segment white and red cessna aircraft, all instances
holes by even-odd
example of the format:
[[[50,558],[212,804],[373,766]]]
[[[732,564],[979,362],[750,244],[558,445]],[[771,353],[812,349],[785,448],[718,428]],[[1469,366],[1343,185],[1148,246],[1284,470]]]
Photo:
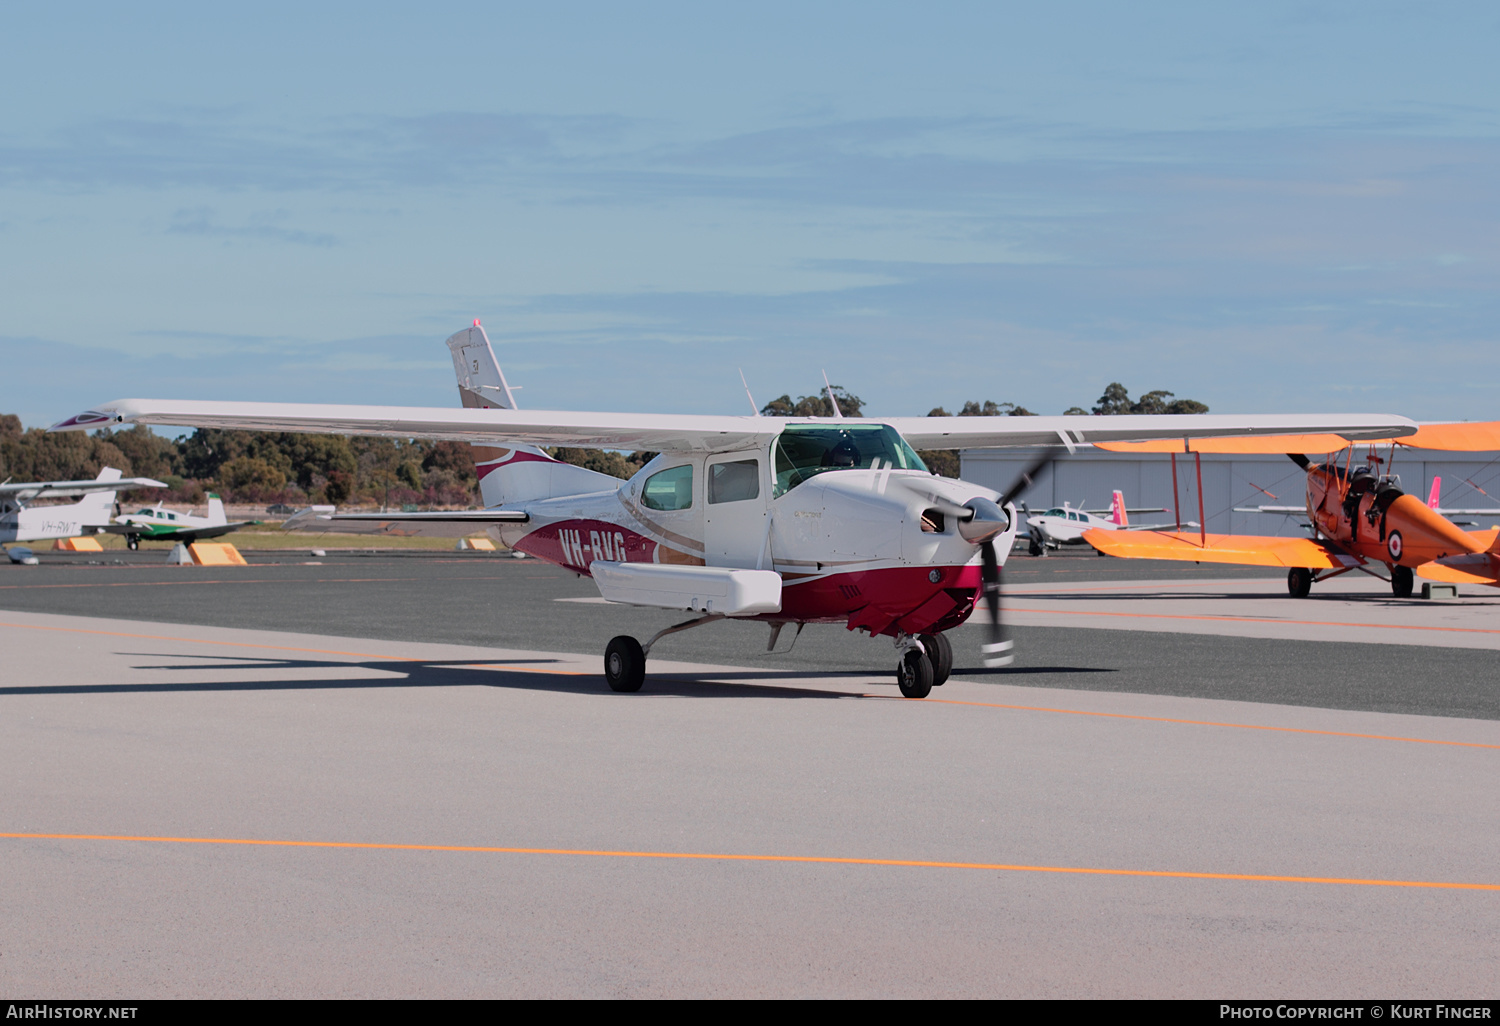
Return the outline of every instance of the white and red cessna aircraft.
[[[923,698],[950,674],[953,650],[943,633],[962,624],[985,594],[992,629],[983,650],[989,665],[1009,663],[1012,643],[1001,635],[998,574],[1018,527],[1012,500],[1030,479],[1025,473],[1006,494],[929,473],[914,449],[1057,445],[1071,450],[1082,442],[1180,437],[1188,419],[1194,436],[1331,432],[1352,439],[1409,434],[1416,426],[1402,417],[1365,415],[975,417],[854,419],[520,411],[478,320],[449,338],[463,409],[127,399],[101,405],[55,425],[53,431],[136,424],[457,440],[473,442],[485,509],[452,513],[330,514],[330,524],[380,521],[450,533],[454,524],[487,526],[508,546],[594,579],[606,600],[696,612],[698,617],[660,632],[644,645],[625,635],[610,640],[605,653],[606,680],[616,692],[640,689],[650,648],[667,634],[728,617],[759,619],[771,625],[771,644],[786,624],[835,623],[894,639],[901,694]],[[626,482],[555,460],[537,447],[546,445],[656,451],[660,454]]]

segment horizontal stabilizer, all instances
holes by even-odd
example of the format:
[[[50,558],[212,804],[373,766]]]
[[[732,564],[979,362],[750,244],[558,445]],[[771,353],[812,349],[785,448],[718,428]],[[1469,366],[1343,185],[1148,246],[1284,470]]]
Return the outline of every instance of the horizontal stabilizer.
[[[1166,532],[1147,532],[1129,533],[1097,529],[1083,533],[1083,539],[1105,555],[1134,559],[1155,559],[1228,564],[1331,569],[1359,565],[1364,560],[1334,550],[1311,539],[1188,533]]]
[[[479,533],[489,526],[504,523],[527,523],[530,517],[524,511],[494,509],[453,511],[385,513],[337,513],[333,506],[312,506],[296,514],[283,523],[282,530],[295,531],[403,537],[439,537],[460,538]]]

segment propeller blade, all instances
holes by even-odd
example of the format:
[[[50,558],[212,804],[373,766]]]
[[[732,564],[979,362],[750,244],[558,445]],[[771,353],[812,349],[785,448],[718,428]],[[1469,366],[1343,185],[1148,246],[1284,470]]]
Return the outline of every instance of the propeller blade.
[[[1011,503],[1018,494],[1031,486],[1042,469],[1046,467],[1053,459],[1052,455],[1039,456],[1015,481],[998,501],[998,505],[1002,508]]]
[[[993,540],[995,535],[991,534],[979,541],[982,561],[983,595],[989,618],[988,641],[981,647],[986,667],[999,667],[1009,665],[1014,661],[1014,641],[1006,636],[1002,619],[1000,589],[1001,571]],[[1051,454],[1037,457],[1016,479],[995,505],[1002,511],[1009,507],[1014,510],[1012,504],[1016,496],[1030,487],[1039,473],[1052,459]],[[981,510],[977,503],[970,502],[977,508],[972,523],[980,518]]]
[[[987,641],[982,647],[986,667],[998,667],[1012,664],[1014,657],[1014,641],[1005,637],[1001,614],[1000,599],[1000,568],[992,539],[981,544],[983,592],[990,622]]]

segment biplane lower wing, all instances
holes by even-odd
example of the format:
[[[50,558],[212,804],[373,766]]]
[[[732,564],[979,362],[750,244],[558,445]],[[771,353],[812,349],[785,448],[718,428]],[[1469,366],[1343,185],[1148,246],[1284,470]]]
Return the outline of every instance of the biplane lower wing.
[[[1124,532],[1093,529],[1083,533],[1083,539],[1105,555],[1133,559],[1151,559],[1315,569],[1340,569],[1358,565],[1363,561],[1357,557],[1342,553],[1311,539],[1167,532]]]
[[[1446,558],[1421,565],[1414,570],[1417,575],[1429,580],[1458,584],[1479,584],[1500,587],[1500,557],[1490,551]]]

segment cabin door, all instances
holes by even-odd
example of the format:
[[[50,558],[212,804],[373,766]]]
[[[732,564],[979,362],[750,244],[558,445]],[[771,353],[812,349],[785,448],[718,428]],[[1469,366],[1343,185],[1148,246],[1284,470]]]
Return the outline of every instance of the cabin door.
[[[766,540],[766,530],[770,492],[764,453],[740,453],[707,459],[704,486],[705,506],[705,557],[707,565],[755,569]],[[763,566],[769,570],[769,555]]]

